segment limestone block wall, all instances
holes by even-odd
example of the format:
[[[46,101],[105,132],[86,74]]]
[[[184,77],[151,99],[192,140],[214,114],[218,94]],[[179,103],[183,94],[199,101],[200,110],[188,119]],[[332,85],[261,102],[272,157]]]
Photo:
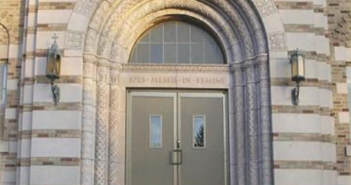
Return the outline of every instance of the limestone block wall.
[[[20,135],[17,131],[18,125],[18,119],[17,112],[18,114],[19,91],[19,86],[18,86],[20,75],[22,55],[22,37],[24,32],[23,27],[23,19],[25,11],[24,4],[24,0],[8,0],[4,1],[0,1],[0,22],[8,29],[10,36],[9,59],[6,89],[7,87],[7,100],[4,106],[6,110],[1,110],[0,117],[1,131],[0,146],[0,184],[15,184],[16,180],[15,176],[17,163],[17,140]],[[0,62],[7,62],[8,43],[6,31],[0,26]],[[3,106],[3,102],[1,102],[1,107]]]
[[[284,48],[279,52],[272,52],[270,61],[271,69],[272,98],[274,145],[275,182],[277,185],[288,184],[301,185],[306,184],[321,185],[338,184],[337,178],[336,134],[335,130],[333,93],[332,72],[332,66],[330,60],[330,50],[328,32],[327,2],[324,0],[315,1],[311,0],[275,0],[274,2],[278,10],[285,34],[286,43]],[[291,102],[291,91],[295,85],[290,79],[290,65],[288,59],[288,52],[297,48],[301,50],[306,54],[306,80],[302,85],[300,95],[300,104],[294,107]]]
[[[345,147],[350,146],[350,129],[351,131],[350,122],[350,104],[348,96],[350,92],[350,74],[347,73],[347,68],[350,68],[351,54],[351,5],[351,1],[347,0],[344,1],[328,0],[328,22],[330,30],[329,34],[331,49],[330,47],[331,55],[330,61],[333,67],[332,77],[334,97],[334,111],[335,127],[337,135],[336,141],[337,145],[337,159],[338,181],[341,184],[351,184],[351,158],[345,155]]]
[[[76,0],[71,1],[69,0],[62,1],[56,0],[28,0],[26,3],[27,10],[24,23],[26,28],[26,33],[23,38],[24,46],[24,58],[22,62],[22,75],[21,92],[18,131],[23,134],[19,138],[19,142],[17,154],[18,162],[17,175],[16,173],[17,184],[45,184],[76,185],[80,183],[81,126],[82,92],[82,57],[78,58],[69,54],[63,50],[65,43],[65,31]],[[60,102],[55,106],[52,99],[51,87],[45,76],[46,60],[46,54],[47,50],[53,42],[52,36],[57,35],[57,45],[61,48],[63,53],[61,78],[56,82],[61,90]]]

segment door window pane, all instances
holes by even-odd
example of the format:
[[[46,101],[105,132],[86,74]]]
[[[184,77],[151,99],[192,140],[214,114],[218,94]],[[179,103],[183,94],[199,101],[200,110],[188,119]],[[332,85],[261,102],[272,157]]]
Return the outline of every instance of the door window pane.
[[[196,148],[205,148],[206,142],[205,144],[206,140],[205,137],[206,137],[205,117],[206,116],[194,116],[193,119],[193,147]]]
[[[224,64],[224,58],[221,51],[221,48],[212,36],[204,30],[197,26],[185,22],[175,21],[171,21],[169,22],[163,23],[156,26],[145,33],[134,47],[132,54],[129,60],[130,63],[157,63],[164,64],[171,63],[194,64]]]
[[[150,115],[150,148],[162,148],[162,116],[160,115]]]

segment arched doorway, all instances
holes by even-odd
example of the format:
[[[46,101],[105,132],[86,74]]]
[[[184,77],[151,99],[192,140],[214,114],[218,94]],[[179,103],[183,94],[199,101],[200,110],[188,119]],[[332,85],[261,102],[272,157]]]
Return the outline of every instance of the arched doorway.
[[[99,22],[98,16],[104,9],[98,10],[91,23],[88,30],[84,55],[84,83],[83,128],[83,141],[82,156],[88,150],[94,152],[93,156],[83,157],[82,168],[82,181],[88,183],[93,181],[97,184],[126,184],[126,179],[126,133],[126,108],[128,96],[127,90],[131,88],[139,88],[148,89],[153,88],[176,89],[225,89],[228,93],[228,132],[227,139],[229,143],[228,150],[228,168],[229,184],[273,184],[270,93],[269,86],[268,48],[264,30],[259,18],[252,5],[245,1],[232,2],[223,0],[217,1],[184,1],[124,1],[110,4],[116,10],[103,15],[111,18],[104,22]],[[185,17],[198,22],[213,31],[216,39],[220,42],[227,63],[220,65],[183,65],[179,64],[171,65],[159,65],[137,64],[128,63],[134,45],[145,31],[171,17]],[[173,79],[166,75],[186,76],[190,79],[198,77],[193,72],[212,77],[189,83],[169,83],[163,79]],[[95,139],[95,145],[84,145],[90,138],[84,137],[84,133]],[[156,83],[151,83],[145,80],[149,77],[154,77]],[[90,168],[94,168],[92,175]]]
[[[128,62],[132,66],[148,65],[152,69],[153,75],[134,74],[126,80],[125,86],[132,87],[138,82],[141,89],[127,89],[127,96],[126,171],[126,184],[135,185],[149,184],[155,185],[172,184],[213,185],[211,184],[225,185],[229,183],[228,142],[227,106],[228,78],[230,74],[228,70],[213,72],[213,67],[229,68],[225,63],[222,49],[218,42],[203,28],[190,21],[168,21],[160,23],[149,30],[137,41]],[[194,69],[187,72],[183,70],[173,70],[180,65]],[[171,70],[161,72],[154,67],[168,66]],[[197,69],[201,67],[207,67],[209,71],[205,72]],[[150,88],[145,88],[147,83]]]

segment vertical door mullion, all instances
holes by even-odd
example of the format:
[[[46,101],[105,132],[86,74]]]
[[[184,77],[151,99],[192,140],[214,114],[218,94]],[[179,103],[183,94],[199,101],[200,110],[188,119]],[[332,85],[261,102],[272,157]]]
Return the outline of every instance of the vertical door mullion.
[[[177,93],[176,93],[173,100],[174,104],[174,132],[173,139],[174,137],[173,146],[173,150],[177,149],[178,130],[177,121],[178,123],[178,113],[177,115],[178,109],[178,105],[177,101],[178,97]],[[178,165],[175,165],[173,166],[174,170],[174,185],[178,185]],[[173,152],[172,150],[171,152]]]
[[[176,131],[177,129],[177,140],[181,141],[180,142],[180,149],[182,149],[182,146],[183,142],[182,144],[181,133],[181,99],[180,94],[177,90],[176,94],[177,92],[177,121],[176,123],[177,127]],[[177,175],[178,183],[177,185],[181,185],[182,184],[181,181],[181,166],[183,165],[177,165],[177,173],[178,171]]]

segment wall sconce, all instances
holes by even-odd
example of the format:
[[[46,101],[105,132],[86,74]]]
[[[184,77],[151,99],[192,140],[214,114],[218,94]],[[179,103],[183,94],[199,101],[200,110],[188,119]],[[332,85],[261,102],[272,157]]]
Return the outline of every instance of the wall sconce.
[[[296,50],[291,52],[290,57],[291,71],[292,81],[295,81],[296,83],[296,89],[295,87],[292,91],[292,101],[293,105],[298,105],[299,101],[300,86],[300,82],[303,81],[305,81],[305,58],[301,51],[300,52],[297,48]]]
[[[54,81],[60,77],[61,59],[61,54],[59,50],[59,48],[56,41],[58,38],[55,33],[54,37],[51,37],[54,39],[54,43],[53,43],[48,51],[47,59],[46,76],[49,80],[50,79],[51,84],[51,88],[53,96],[53,100],[56,106],[60,99],[60,90],[58,86],[54,84]]]

